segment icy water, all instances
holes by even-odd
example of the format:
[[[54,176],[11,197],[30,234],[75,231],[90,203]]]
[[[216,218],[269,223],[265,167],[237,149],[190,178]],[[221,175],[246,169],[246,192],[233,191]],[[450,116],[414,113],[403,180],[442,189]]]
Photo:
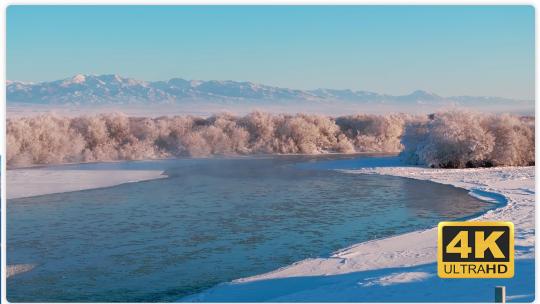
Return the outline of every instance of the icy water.
[[[61,166],[60,171],[72,168],[95,170],[110,168],[118,169],[165,168],[170,178],[99,189],[9,200],[7,211],[7,264],[30,264],[36,266],[30,271],[7,279],[7,296],[11,302],[62,301],[173,301],[230,280],[266,272],[309,257],[325,256],[336,250],[359,242],[434,226],[441,220],[462,218],[486,210],[492,206],[471,197],[463,190],[429,182],[382,176],[345,174],[318,166],[322,160],[351,157],[329,156],[320,157],[283,156],[271,158],[210,159]]]

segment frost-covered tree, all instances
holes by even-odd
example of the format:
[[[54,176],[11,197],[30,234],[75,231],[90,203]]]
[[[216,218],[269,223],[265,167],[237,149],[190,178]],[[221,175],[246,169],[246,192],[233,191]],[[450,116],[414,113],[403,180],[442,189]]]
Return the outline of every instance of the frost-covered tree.
[[[402,146],[400,140],[406,122],[411,119],[409,116],[401,114],[399,115],[389,115],[385,116],[379,115],[367,115],[362,114],[336,118],[336,122],[347,137],[351,139],[351,142],[357,152],[398,152],[402,150]]]
[[[521,118],[507,114],[503,115],[492,115],[459,111],[432,114],[429,119],[422,122],[417,122],[409,124],[402,139],[404,146],[402,157],[410,163],[427,165],[433,167],[452,168],[491,166],[525,165],[534,164],[534,120]]]

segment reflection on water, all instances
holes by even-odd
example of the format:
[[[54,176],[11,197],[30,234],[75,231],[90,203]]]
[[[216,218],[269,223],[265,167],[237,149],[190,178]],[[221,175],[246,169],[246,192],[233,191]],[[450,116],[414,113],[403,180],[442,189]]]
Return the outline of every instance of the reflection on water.
[[[212,159],[94,165],[93,170],[115,166],[129,167],[154,166],[166,168],[169,178],[108,188],[10,200],[7,212],[7,264],[36,264],[32,271],[11,277],[8,281],[8,300],[14,301],[170,301],[208,288],[218,283],[269,271],[305,258],[327,255],[333,251],[358,242],[433,226],[440,220],[459,218],[487,209],[487,204],[468,196],[464,190],[423,181],[372,175],[354,175],[320,169],[298,168],[295,163],[325,158],[291,157],[268,158]]]

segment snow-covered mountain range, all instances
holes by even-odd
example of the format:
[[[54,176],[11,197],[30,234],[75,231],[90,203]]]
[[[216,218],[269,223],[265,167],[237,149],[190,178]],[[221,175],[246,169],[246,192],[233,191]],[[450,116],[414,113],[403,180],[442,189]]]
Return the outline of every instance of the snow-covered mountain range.
[[[48,82],[30,83],[15,81],[7,81],[7,102],[12,103],[22,103],[56,105],[96,105],[119,104],[156,104],[179,103],[187,101],[223,101],[227,102],[242,101],[256,102],[273,101],[285,102],[289,101],[320,102],[350,102],[362,104],[409,105],[456,105],[460,106],[475,105],[507,105],[534,106],[534,101],[506,99],[508,98],[461,96],[443,97],[436,94],[420,90],[415,91],[407,95],[396,96],[365,91],[327,89],[303,90],[275,87],[248,82],[226,81],[203,81],[174,78],[167,81],[144,81],[113,75],[87,75],[79,74],[70,78]]]

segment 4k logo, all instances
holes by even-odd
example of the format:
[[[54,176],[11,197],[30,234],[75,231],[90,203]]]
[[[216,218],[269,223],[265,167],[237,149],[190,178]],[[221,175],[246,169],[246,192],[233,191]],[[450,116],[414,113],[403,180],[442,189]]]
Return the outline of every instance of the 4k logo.
[[[514,276],[514,225],[510,222],[440,222],[438,228],[438,275],[442,278],[510,278]]]

